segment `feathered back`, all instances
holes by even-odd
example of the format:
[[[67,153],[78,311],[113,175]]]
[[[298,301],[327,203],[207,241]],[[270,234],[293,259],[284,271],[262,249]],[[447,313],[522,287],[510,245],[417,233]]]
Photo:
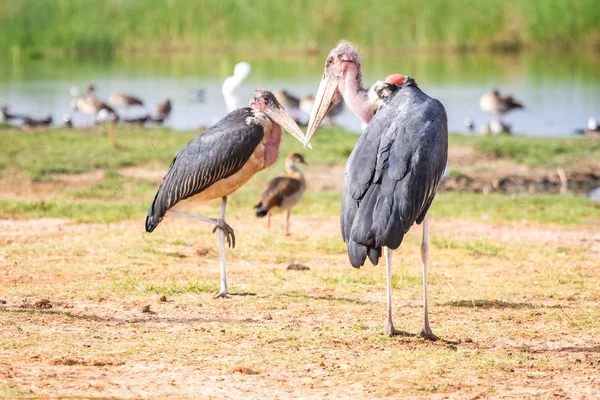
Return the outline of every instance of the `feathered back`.
[[[415,222],[421,223],[434,197],[447,161],[447,116],[442,104],[421,91],[413,80],[409,79],[391,98],[388,104],[381,107],[361,136],[346,165],[342,203],[341,227],[351,263],[355,267],[361,267],[368,256],[373,264],[378,264],[382,245],[395,250],[401,243],[404,236]]]
[[[236,173],[243,167],[252,154],[264,135],[262,127],[257,124],[248,124],[244,121],[253,116],[253,111],[249,108],[241,108],[230,113],[214,125],[190,141],[175,157],[156,194],[147,216],[146,223],[146,230],[151,233],[163,218],[167,211],[178,202],[201,192],[215,183]]]

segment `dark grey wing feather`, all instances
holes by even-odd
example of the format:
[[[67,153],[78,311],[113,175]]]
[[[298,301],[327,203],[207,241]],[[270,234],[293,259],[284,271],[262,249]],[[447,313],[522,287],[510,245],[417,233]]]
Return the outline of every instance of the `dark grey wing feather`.
[[[254,123],[247,124],[246,119],[254,114],[250,108],[242,108],[232,112],[217,123],[190,141],[176,156],[162,182],[151,206],[146,221],[146,230],[151,233],[163,218],[167,211],[178,202],[201,192],[215,183],[236,173],[242,168],[263,138],[264,134],[262,126]]]
[[[398,91],[387,105],[381,107],[361,137],[350,158],[346,167],[345,181],[342,203],[341,225],[343,237],[347,245],[351,263],[355,268],[363,265],[367,256],[375,265],[381,255],[381,247],[397,248],[412,225],[422,221],[434,197],[447,161],[447,116],[441,103],[427,96],[414,84],[408,84]]]

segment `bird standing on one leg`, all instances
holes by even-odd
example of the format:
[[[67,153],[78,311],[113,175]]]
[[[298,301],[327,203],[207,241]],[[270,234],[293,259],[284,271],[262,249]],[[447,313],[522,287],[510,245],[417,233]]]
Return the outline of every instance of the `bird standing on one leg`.
[[[204,201],[218,198],[222,199],[220,218],[213,218],[169,211],[176,215],[194,218],[214,225],[213,233],[217,229],[220,253],[221,283],[219,297],[226,297],[228,293],[226,278],[225,247],[225,238],[231,247],[235,247],[235,238],[233,229],[225,222],[225,213],[228,196],[247,182],[252,176],[274,163],[278,156],[282,133],[282,127],[304,144],[305,136],[289,115],[281,106],[270,91],[257,90],[251,95],[249,107],[238,109],[230,113],[217,123],[190,141],[175,157],[157,192],[146,219],[146,231],[151,232],[156,228],[167,212],[180,201],[192,197],[196,200]]]
[[[361,75],[361,58],[354,46],[347,42],[341,42],[330,53],[326,61],[323,77],[318,89],[307,132],[307,144],[321,122],[340,94],[351,110],[368,126],[359,139],[346,164],[342,202],[341,229],[352,267],[361,267],[367,258],[376,266],[383,250],[386,262],[387,292],[387,320],[384,331],[387,335],[406,334],[395,329],[392,320],[391,283],[392,251],[399,247],[405,235],[414,223],[423,223],[423,238],[421,248],[423,275],[424,313],[423,326],[418,335],[431,340],[439,339],[432,332],[429,324],[427,294],[427,271],[429,258],[427,212],[434,198],[446,165],[448,141],[446,112],[442,104],[421,91],[414,80],[400,75],[391,75],[385,82],[399,86],[376,111],[369,99],[369,90],[363,87]]]
[[[268,218],[268,227],[270,227],[270,221],[272,212],[279,210],[285,210],[287,214],[286,217],[286,235],[289,235],[291,209],[299,202],[305,190],[306,186],[304,175],[297,167],[297,163],[308,165],[301,154],[295,153],[290,153],[286,158],[285,167],[289,177],[277,177],[273,179],[268,183],[266,188],[260,196],[256,205],[256,217],[264,217],[266,214]]]

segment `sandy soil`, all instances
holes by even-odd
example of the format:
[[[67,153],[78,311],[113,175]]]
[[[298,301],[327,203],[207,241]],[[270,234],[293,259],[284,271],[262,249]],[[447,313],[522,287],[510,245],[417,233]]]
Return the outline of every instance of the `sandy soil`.
[[[600,231],[596,228],[446,219],[431,221],[432,241],[452,240],[454,245],[433,247],[431,280],[432,322],[437,333],[462,342],[454,346],[408,338],[386,338],[381,335],[385,301],[381,268],[349,269],[343,250],[329,250],[321,244],[338,236],[337,218],[320,219],[296,218],[292,237],[285,238],[276,230],[256,233],[257,220],[240,218],[233,221],[241,242],[230,254],[229,281],[237,287],[254,289],[258,295],[216,300],[210,291],[178,291],[163,296],[147,288],[149,282],[168,284],[169,279],[218,281],[218,253],[214,248],[214,237],[184,220],[166,219],[159,236],[141,236],[141,221],[125,221],[114,224],[78,224],[64,219],[0,220],[0,395],[7,397],[44,397],[51,396],[137,398],[187,397],[200,398],[378,398],[484,399],[557,398],[592,399],[600,397],[600,286]],[[421,308],[417,232],[408,237],[397,259],[396,272],[406,275],[395,291],[394,313],[398,327],[418,328]],[[295,250],[296,261],[311,268],[307,271],[286,271],[291,259],[276,260],[274,247],[298,243],[303,249]],[[490,258],[469,248],[483,239],[498,246],[502,253]]]

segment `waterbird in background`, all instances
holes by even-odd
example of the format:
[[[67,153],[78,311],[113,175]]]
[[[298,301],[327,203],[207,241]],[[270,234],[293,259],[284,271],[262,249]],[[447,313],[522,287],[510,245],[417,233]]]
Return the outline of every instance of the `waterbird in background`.
[[[594,138],[600,138],[600,126],[598,122],[594,117],[590,116],[587,121],[587,125],[585,129],[578,129],[574,132],[577,134],[581,134],[587,136],[585,137]]]
[[[170,98],[167,98],[157,105],[156,110],[156,115],[154,119],[153,119],[155,122],[162,123],[168,118],[172,110],[172,104],[170,100]]]
[[[287,212],[286,219],[286,235],[289,235],[291,209],[299,202],[306,188],[306,183],[302,171],[298,169],[297,164],[308,165],[301,154],[297,153],[290,153],[286,158],[285,163],[285,167],[288,177],[277,177],[273,179],[268,183],[266,188],[260,196],[255,207],[257,217],[264,217],[266,214],[268,219],[267,225],[270,229],[271,215],[273,211],[284,210]]]
[[[113,92],[108,99],[108,103],[113,106],[123,108],[125,114],[128,108],[134,106],[139,106],[143,107],[144,105],[143,101],[136,97],[120,92]]]
[[[278,156],[283,128],[304,144],[306,138],[298,126],[277,101],[272,93],[264,90],[255,90],[250,98],[249,107],[238,109],[230,113],[214,125],[190,141],[175,157],[157,192],[146,219],[146,231],[151,232],[156,228],[167,212],[180,216],[188,217],[213,224],[213,233],[217,230],[220,254],[221,285],[218,297],[228,297],[228,290],[226,278],[225,237],[230,247],[235,247],[235,238],[234,231],[225,221],[227,197],[243,185],[254,175],[274,163]],[[168,211],[179,202],[192,197],[196,200],[204,201],[221,198],[221,210],[219,218],[213,218],[172,211]]]
[[[26,116],[21,114],[16,114],[12,113],[9,111],[9,107],[5,105],[0,108],[0,121],[3,122],[7,122],[13,120],[22,120],[27,117]]]
[[[361,57],[353,45],[347,42],[340,42],[328,55],[307,130],[307,144],[340,94],[349,108],[368,126],[359,139],[346,164],[342,202],[341,228],[352,266],[357,268],[363,265],[367,257],[376,265],[383,251],[386,263],[387,291],[387,320],[384,331],[387,335],[408,334],[394,329],[392,318],[392,251],[399,247],[405,235],[414,223],[423,224],[421,252],[423,273],[424,321],[418,336],[431,340],[438,340],[431,330],[428,315],[427,288],[427,273],[429,254],[427,212],[435,196],[447,162],[448,137],[447,116],[443,105],[420,90],[414,79],[397,74],[389,76],[385,83],[399,86],[386,103],[381,105],[374,112],[373,105],[369,100],[369,90],[363,87],[361,75]]]
[[[97,98],[95,94],[95,88],[93,85],[89,85],[85,94],[76,98],[74,104],[74,109],[83,114],[91,115],[94,119],[94,123],[109,121],[118,121],[119,117],[115,110]],[[71,92],[72,96],[75,93],[72,87]]]
[[[194,89],[190,91],[188,97],[191,103],[203,103],[205,100],[205,96],[206,94],[205,89],[201,88],[199,89]]]
[[[69,129],[73,128],[73,125],[71,117],[69,114],[65,114],[63,117],[63,127]]]
[[[505,96],[501,96],[498,90],[493,90],[493,91],[485,93],[480,97],[480,106],[481,110],[494,116],[499,121],[501,121],[501,117],[505,114],[516,109],[522,109],[525,107],[510,95]]]
[[[465,118],[463,122],[463,123],[467,129],[468,134],[469,133],[473,133],[475,129],[475,125],[473,120],[469,118]]]
[[[511,126],[503,121],[494,119],[487,124],[483,127],[481,133],[484,135],[491,136],[489,135],[505,134],[509,135],[512,134],[512,130]]]
[[[275,96],[282,106],[290,113],[299,109],[300,105],[300,99],[289,92],[285,90],[279,90],[274,92]]]
[[[340,114],[344,109],[344,103],[342,98],[338,97],[333,105],[327,114],[327,121],[329,125],[334,125],[334,117]],[[300,109],[308,115],[310,115],[313,108],[315,97],[311,95],[306,95],[308,96],[303,96],[300,100]]]
[[[251,66],[246,62],[240,62],[235,65],[233,75],[225,79],[222,86],[222,93],[227,107],[228,113],[243,106],[244,101],[241,96],[243,85],[248,78],[251,72]]]
[[[53,120],[53,117],[49,114],[44,117],[45,118],[37,119],[32,117],[26,116],[23,119],[23,127],[27,128],[46,127],[52,124]]]
[[[298,112],[300,109],[300,99],[289,92],[285,90],[279,90],[274,92],[275,96],[280,103],[297,122],[298,120]]]

